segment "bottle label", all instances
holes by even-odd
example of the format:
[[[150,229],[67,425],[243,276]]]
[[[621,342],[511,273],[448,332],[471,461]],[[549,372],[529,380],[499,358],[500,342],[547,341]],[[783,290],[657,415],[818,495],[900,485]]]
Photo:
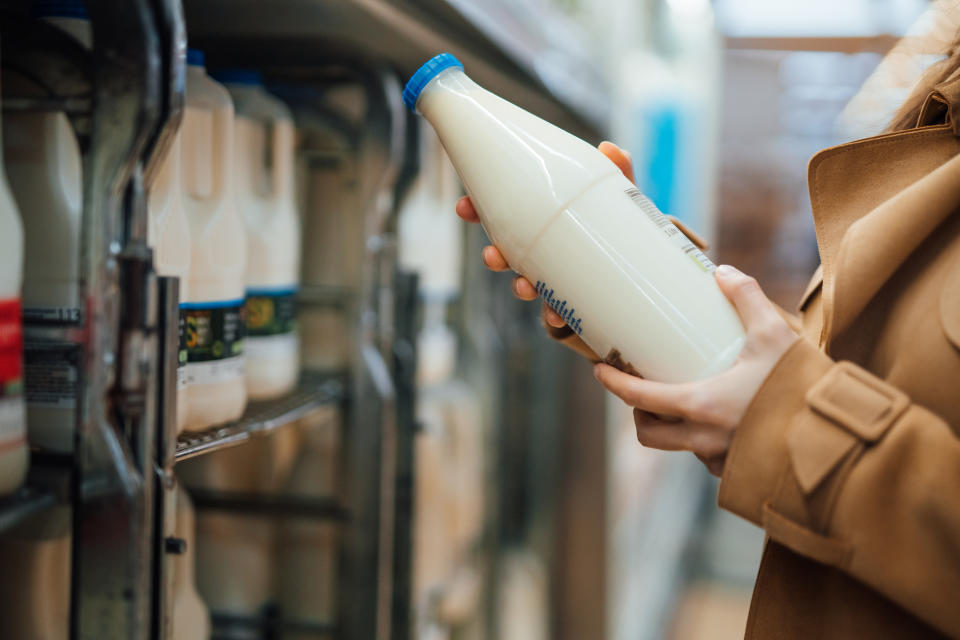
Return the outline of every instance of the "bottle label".
[[[702,270],[708,273],[713,273],[716,269],[714,263],[673,224],[670,219],[660,212],[654,203],[645,196],[637,188],[630,188],[625,192],[639,207],[656,226],[666,235],[669,240],[679,248]]]
[[[224,301],[181,304],[180,360],[183,364],[178,373],[178,389],[182,385],[217,383],[242,378],[244,374],[244,300],[237,299]]]
[[[296,350],[297,341],[296,337],[297,323],[295,295],[298,289],[294,286],[265,289],[248,289],[245,306],[247,337],[245,347],[248,357],[252,358],[281,356]]]
[[[22,374],[22,362],[23,340],[20,299],[15,299],[0,300],[0,449],[22,442],[25,434],[25,421],[22,392],[23,387]]]
[[[293,333],[296,329],[296,306],[295,301],[296,287],[279,289],[248,289],[245,306],[246,318],[246,328],[248,338],[272,336]]]
[[[23,309],[23,321],[27,323],[52,323],[61,324],[80,325],[82,321],[82,313],[80,308],[74,307],[31,307]]]
[[[74,410],[77,404],[81,350],[78,344],[65,341],[33,339],[28,337],[24,344],[24,394],[29,407]]]
[[[566,299],[562,299],[545,281],[537,280],[535,287],[537,292],[550,308],[563,318],[567,325],[578,335],[582,335],[582,317],[576,315],[576,309],[568,304]]]

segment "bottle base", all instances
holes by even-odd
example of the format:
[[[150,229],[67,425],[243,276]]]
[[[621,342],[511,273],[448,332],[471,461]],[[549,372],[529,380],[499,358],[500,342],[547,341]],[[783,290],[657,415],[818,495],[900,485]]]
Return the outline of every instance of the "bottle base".
[[[27,473],[29,465],[29,448],[25,437],[19,440],[11,442],[0,447],[0,497],[12,494],[22,485]]]
[[[182,394],[186,401],[186,415],[183,432],[198,432],[239,419],[245,410],[247,397],[245,383],[242,378],[214,383],[190,385]]]

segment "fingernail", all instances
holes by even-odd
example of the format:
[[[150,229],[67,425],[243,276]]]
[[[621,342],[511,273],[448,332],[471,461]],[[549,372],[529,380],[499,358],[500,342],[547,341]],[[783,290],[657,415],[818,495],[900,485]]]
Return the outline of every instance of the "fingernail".
[[[600,379],[601,366],[600,364],[596,364],[593,369],[593,373],[594,377],[598,380]]]
[[[730,265],[724,264],[717,267],[716,272],[718,276],[724,277],[728,277],[736,275],[740,273],[739,270]]]

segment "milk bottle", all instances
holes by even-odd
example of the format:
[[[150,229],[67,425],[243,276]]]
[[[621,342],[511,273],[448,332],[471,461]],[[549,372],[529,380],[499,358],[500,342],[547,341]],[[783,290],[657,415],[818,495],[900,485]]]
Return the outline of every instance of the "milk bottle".
[[[26,418],[22,392],[22,327],[20,299],[23,269],[23,231],[19,213],[8,185],[2,163],[0,163],[0,496],[10,493],[20,485],[27,471],[29,452],[26,439]]]
[[[4,159],[10,186],[22,215],[24,232],[23,317],[29,322],[78,324],[82,321],[78,286],[82,204],[81,153],[71,126],[65,114],[56,112],[22,112],[4,114]],[[72,450],[77,394],[77,349],[73,343],[41,341],[31,338],[25,344],[24,376],[30,444],[53,451],[68,452]],[[87,48],[92,47],[92,31],[83,3],[75,0],[35,2],[33,13],[67,32]],[[25,93],[35,93],[38,89],[27,79],[15,75],[5,80]]]
[[[196,535],[194,507],[187,493],[182,487],[177,490],[176,505],[176,536],[186,542],[185,552],[175,556],[172,565],[173,592],[172,615],[172,632],[170,637],[179,640],[208,640],[211,632],[210,614],[196,589],[194,574],[197,550],[195,545]]]
[[[744,332],[736,313],[713,279],[714,265],[628,181],[607,158],[592,146],[479,87],[465,75],[462,65],[450,54],[440,54],[420,68],[404,89],[404,101],[432,123],[473,200],[488,235],[514,269],[533,282],[543,298],[596,353],[621,368],[654,380],[673,382],[701,379],[725,370],[734,362],[744,342]]]
[[[0,537],[0,566],[4,567],[0,575],[0,618],[3,622],[2,637],[21,640],[40,640],[69,638],[71,548],[72,538],[70,534],[71,519],[69,507],[59,505],[45,510]]]
[[[212,612],[243,616],[257,616],[272,600],[274,571],[275,527],[271,521],[261,516],[212,511],[200,511],[197,517],[196,540],[197,586],[200,594]]]
[[[363,251],[363,217],[360,213],[357,173],[357,154],[344,132],[304,109],[297,111],[297,122],[300,130],[304,205],[303,211],[304,239],[309,249],[303,253],[303,283],[345,295],[359,285]],[[331,306],[306,305],[300,311],[304,366],[317,370],[332,370],[344,368],[349,360],[353,338],[347,310]]]
[[[248,616],[260,615],[262,607],[272,602],[274,592],[276,524],[270,515],[248,514],[226,510],[200,510],[196,518],[196,579],[199,592],[212,612]],[[252,439],[244,444],[192,459],[177,465],[178,476],[189,490],[201,489],[220,493],[246,495],[275,493],[287,482],[292,470],[299,443],[299,435],[296,429],[288,427]]]
[[[288,518],[283,520],[278,528],[277,561],[277,587],[278,603],[285,619],[305,622],[328,624],[334,621],[336,606],[336,569],[338,557],[338,524],[309,518]],[[339,471],[337,461],[340,445],[341,416],[339,409],[325,408],[303,418],[297,426],[302,434],[303,446],[287,482],[284,494],[306,499],[330,499],[337,495],[336,477]],[[323,636],[303,632],[289,635],[297,640],[311,640]]]
[[[245,345],[247,394],[250,398],[259,400],[273,398],[288,392],[295,386],[299,370],[299,341],[296,323],[295,295],[298,287],[300,262],[300,231],[294,183],[294,156],[295,134],[292,117],[287,107],[263,89],[261,77],[258,72],[238,69],[219,72],[214,76],[230,90],[236,108],[234,170],[236,199],[247,230],[246,311],[247,335]]]
[[[228,91],[206,75],[202,51],[188,50],[186,105],[181,130],[181,174],[192,243],[187,300],[181,304],[181,357],[186,356],[184,370],[186,389],[180,396],[186,399],[185,430],[194,431],[239,418],[246,405],[246,388],[244,378],[244,322],[243,315],[247,250],[244,226],[236,206],[232,164],[234,157],[234,110]]]
[[[189,223],[184,203],[181,175],[181,135],[179,131],[172,141],[151,185],[148,196],[148,245],[153,248],[154,266],[158,275],[179,278],[179,293],[181,302],[189,299],[189,283],[192,242]],[[187,414],[186,381],[186,351],[178,361],[176,413],[177,434],[183,430]]]

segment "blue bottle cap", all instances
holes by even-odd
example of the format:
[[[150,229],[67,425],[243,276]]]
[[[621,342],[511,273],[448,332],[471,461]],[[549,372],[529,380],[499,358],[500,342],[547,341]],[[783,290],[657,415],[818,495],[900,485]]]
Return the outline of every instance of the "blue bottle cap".
[[[234,68],[230,68],[217,71],[211,75],[216,80],[224,84],[234,84],[252,86],[263,86],[263,81],[262,74],[258,71],[250,69]]]
[[[192,66],[203,67],[205,64],[205,56],[203,51],[199,49],[188,48],[187,53],[187,65]]]
[[[463,70],[463,65],[456,57],[449,53],[441,53],[425,63],[415,72],[406,85],[403,91],[403,100],[405,105],[412,110],[415,110],[417,101],[423,89],[439,74],[443,71],[450,68],[458,68]]]
[[[34,17],[43,18],[52,18],[50,17],[63,18],[90,19],[84,0],[34,0],[31,5],[31,12]]]

